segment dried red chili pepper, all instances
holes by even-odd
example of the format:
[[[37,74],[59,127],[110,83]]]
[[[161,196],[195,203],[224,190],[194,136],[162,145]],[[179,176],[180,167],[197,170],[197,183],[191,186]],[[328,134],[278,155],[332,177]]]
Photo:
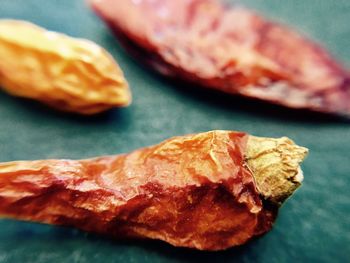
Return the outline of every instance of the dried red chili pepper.
[[[305,148],[297,146],[287,138],[276,139],[260,138],[237,132],[223,131],[213,131],[205,133],[172,138],[162,143],[127,154],[78,161],[66,160],[20,161],[0,164],[0,215],[6,217],[60,225],[73,226],[83,230],[90,231],[117,237],[161,239],[173,245],[194,248],[202,250],[220,250],[244,243],[250,239],[267,231],[271,228],[277,213],[278,206],[300,185],[302,177],[299,165],[307,153]]]
[[[236,6],[228,7],[215,0],[92,0],[93,9],[107,22],[120,38],[130,40],[134,44],[133,48],[154,68],[162,74],[182,79],[208,87],[220,90],[225,92],[263,100],[293,108],[299,108],[350,116],[350,74],[331,57],[323,48],[286,27],[269,21],[249,10]]]

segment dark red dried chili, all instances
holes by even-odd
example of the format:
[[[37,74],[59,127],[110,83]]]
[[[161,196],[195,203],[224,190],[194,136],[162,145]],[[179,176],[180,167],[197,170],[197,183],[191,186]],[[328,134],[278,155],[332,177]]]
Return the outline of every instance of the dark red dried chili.
[[[145,61],[162,74],[186,80],[207,87],[220,90],[225,92],[263,100],[293,108],[308,109],[328,113],[334,113],[344,115],[350,115],[350,74],[340,65],[321,47],[285,26],[271,22],[251,11],[237,6],[228,7],[215,0],[96,0],[91,2],[94,9],[111,27],[121,39],[131,40],[140,51]]]

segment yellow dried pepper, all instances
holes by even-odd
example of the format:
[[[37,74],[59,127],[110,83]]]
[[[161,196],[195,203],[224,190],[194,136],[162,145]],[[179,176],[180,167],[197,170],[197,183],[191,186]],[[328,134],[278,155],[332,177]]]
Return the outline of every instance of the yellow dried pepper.
[[[131,95],[126,81],[120,68],[108,52],[101,47],[88,40],[72,38],[62,34],[48,31],[29,22],[14,20],[0,20],[0,85],[4,90],[13,95],[37,100],[60,110],[85,114],[94,114],[114,107],[127,106],[131,101]]]

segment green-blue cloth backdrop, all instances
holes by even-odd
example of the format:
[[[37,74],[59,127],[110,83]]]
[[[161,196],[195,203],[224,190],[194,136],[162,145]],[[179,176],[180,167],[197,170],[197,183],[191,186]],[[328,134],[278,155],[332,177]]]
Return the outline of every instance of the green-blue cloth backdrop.
[[[122,49],[101,20],[94,15],[83,0],[0,0],[0,18],[12,18],[29,20],[49,29],[92,40],[109,50],[123,69],[133,91],[133,102],[130,107],[113,111],[97,117],[83,118],[57,113],[38,104],[11,97],[0,91],[0,162],[24,159],[67,158],[81,158],[126,152],[144,146],[156,143],[171,136],[217,129],[242,130],[260,136],[287,136],[310,149],[310,154],[304,165],[305,182],[303,186],[283,207],[273,230],[261,238],[241,247],[222,252],[212,253],[198,252],[174,248],[161,242],[129,242],[115,241],[69,229],[0,219],[0,262],[153,262],[344,262],[349,259],[350,247],[350,199],[349,195],[350,175],[350,122],[346,122],[239,99],[202,90],[177,85],[149,72]],[[350,0],[332,0],[250,0],[240,2],[261,12],[272,18],[289,24],[322,43],[338,58],[350,67]]]

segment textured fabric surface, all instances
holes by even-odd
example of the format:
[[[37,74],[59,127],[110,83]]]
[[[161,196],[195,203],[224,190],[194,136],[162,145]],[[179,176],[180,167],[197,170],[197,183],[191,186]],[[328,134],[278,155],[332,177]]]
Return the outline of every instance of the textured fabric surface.
[[[12,18],[25,19],[52,30],[60,31],[72,36],[87,38],[101,45],[111,52],[123,69],[133,91],[133,103],[129,108],[117,109],[96,117],[80,117],[58,113],[36,103],[11,97],[0,91],[0,162],[23,159],[66,158],[85,158],[100,155],[121,153],[158,142],[171,136],[217,129],[242,130],[258,136],[287,136],[310,149],[310,155],[303,165],[305,177],[304,184],[282,208],[274,229],[266,235],[244,246],[217,253],[198,252],[174,248],[161,242],[139,241],[115,241],[69,229],[0,219],[0,262],[190,262],[194,261],[209,262],[295,262],[345,262],[350,252],[350,197],[348,188],[350,184],[350,122],[343,121],[308,113],[288,110],[269,105],[227,96],[171,82],[151,73],[123,51],[103,23],[92,12],[82,0],[0,0],[0,18]],[[310,0],[306,1],[298,0],[241,0],[244,4],[264,13],[270,17],[289,24],[322,43],[337,57],[350,68],[350,29],[348,21],[350,16],[350,4],[349,0],[328,1]]]

